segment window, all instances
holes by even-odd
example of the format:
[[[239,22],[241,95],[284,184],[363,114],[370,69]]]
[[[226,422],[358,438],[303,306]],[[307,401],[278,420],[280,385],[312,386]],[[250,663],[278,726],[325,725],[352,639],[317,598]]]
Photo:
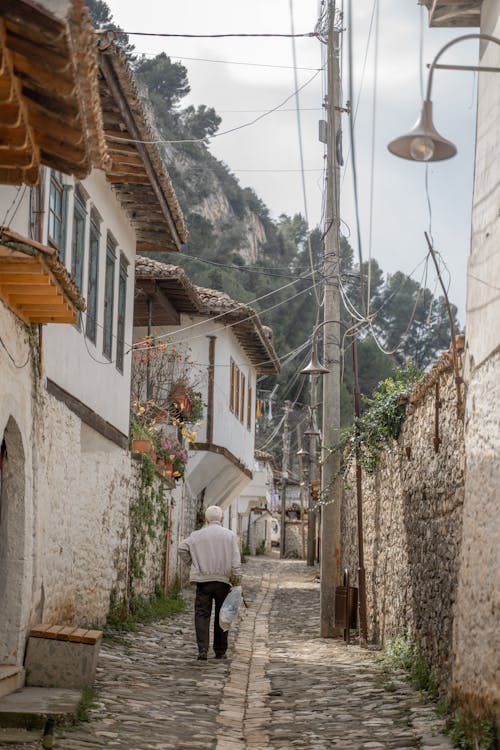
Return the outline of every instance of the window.
[[[64,262],[65,254],[67,210],[67,197],[70,187],[63,184],[60,178],[59,173],[52,171],[50,180],[49,195],[48,230],[48,243],[53,247],[59,251],[59,258]]]
[[[117,331],[117,340],[116,367],[123,374],[125,325],[126,307],[127,275],[127,259],[121,254],[120,261],[118,291],[118,308]]]
[[[252,423],[252,400],[253,394],[252,389],[249,385],[248,390],[247,413],[247,428],[250,432],[251,429]]]
[[[83,266],[85,246],[85,235],[86,213],[85,202],[78,190],[75,195],[73,218],[72,250],[71,267],[72,274],[77,287],[81,292],[83,280]]]
[[[112,355],[113,319],[114,295],[114,282],[116,254],[115,250],[116,244],[108,232],[106,251],[104,302],[103,337],[103,354],[111,361]]]
[[[234,408],[234,412],[237,419],[239,418],[240,398],[240,373],[239,369],[235,364],[235,387]]]
[[[230,362],[230,409],[233,413],[235,410],[235,383],[236,369],[234,360],[231,357]]]
[[[99,251],[100,239],[99,218],[96,213],[92,210],[91,215],[89,249],[88,272],[87,305],[86,336],[95,344],[96,340],[97,324],[98,277],[99,267]]]
[[[240,373],[241,382],[240,389],[240,408],[239,417],[241,422],[244,423],[245,413],[245,395],[246,379],[244,374]]]

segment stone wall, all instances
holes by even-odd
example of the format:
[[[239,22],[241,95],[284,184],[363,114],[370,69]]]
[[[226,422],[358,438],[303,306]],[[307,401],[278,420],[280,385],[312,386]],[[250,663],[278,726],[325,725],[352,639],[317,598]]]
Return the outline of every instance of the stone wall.
[[[176,492],[170,480],[165,480],[153,470],[149,485],[145,487],[142,463],[86,425],[64,404],[52,396],[40,385],[36,393],[34,464],[36,530],[33,537],[35,548],[34,600],[39,602],[37,618],[46,622],[76,624],[103,623],[109,607],[111,594],[116,600],[137,596],[150,596],[164,581],[167,541],[167,525],[172,494]]]
[[[464,453],[463,420],[457,413],[457,395],[450,354],[444,352],[440,360],[411,394],[406,417],[400,436],[382,456],[377,472],[363,477],[363,503],[364,543],[369,633],[370,640],[382,643],[399,634],[405,634],[419,642],[444,683],[449,684],[452,655],[452,637],[456,595],[458,562],[461,544],[464,489]],[[352,580],[356,580],[358,565],[355,475],[353,466],[343,504],[343,564],[349,567]],[[440,403],[438,418],[439,445],[435,450],[437,399]]]
[[[500,352],[496,352],[481,368],[476,368],[468,383],[465,423],[465,438],[467,467],[463,523],[463,540],[458,579],[457,612],[454,625],[454,642],[453,695],[460,703],[476,713],[493,712],[500,724],[500,527],[499,523],[500,511]]]
[[[307,522],[304,523],[300,520],[287,518],[285,524],[285,558],[294,559],[304,559],[307,554]]]

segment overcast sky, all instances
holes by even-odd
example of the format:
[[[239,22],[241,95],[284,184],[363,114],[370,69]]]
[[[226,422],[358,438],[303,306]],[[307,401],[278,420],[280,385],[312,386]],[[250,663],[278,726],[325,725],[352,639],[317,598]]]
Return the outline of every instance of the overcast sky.
[[[414,0],[380,0],[379,51],[376,123],[372,254],[386,272],[411,271],[427,253],[423,233],[429,226],[429,213],[424,188],[425,165],[406,162],[389,154],[386,143],[413,127],[421,107],[419,60],[421,9]],[[294,91],[291,39],[170,39],[131,37],[138,51],[152,55],[164,51],[174,60],[179,60],[187,67],[192,91],[183,104],[212,105],[223,119],[220,130],[232,128],[279,104]],[[451,272],[450,298],[458,305],[461,324],[464,320],[467,257],[469,248],[475,125],[475,80],[471,72],[436,71],[433,92],[435,123],[439,131],[459,147],[455,159],[428,166],[434,242]],[[213,139],[210,150],[227,164],[244,186],[252,186],[275,216],[305,211],[301,180],[295,102],[293,98],[283,108],[250,127]],[[116,22],[128,31],[209,34],[243,32],[290,32],[290,0],[189,0],[183,3],[153,0],[108,0]],[[362,72],[373,2],[356,2],[353,22],[354,100],[360,95],[356,127],[356,142],[363,254],[366,259],[369,247],[369,207],[371,163],[372,101],[374,86],[374,34],[370,45],[362,87]],[[308,213],[311,227],[321,222],[322,212],[324,149],[317,136],[326,79],[321,73],[300,92],[300,99]],[[314,39],[296,39],[297,67],[313,70],[298,70],[299,85],[304,84],[325,61],[323,44]],[[344,233],[351,231],[351,242],[357,250],[350,159],[342,176],[341,209]],[[423,67],[448,39],[460,34],[460,30],[428,29],[426,14],[423,25]],[[314,30],[319,0],[293,0],[295,33]],[[451,50],[443,61],[472,63],[477,60],[477,45],[468,41]],[[347,99],[347,35],[344,31],[344,99]],[[349,150],[348,121],[343,117],[345,163]],[[434,290],[435,276],[430,270],[426,285]],[[286,67],[262,67],[233,64],[237,62]],[[202,58],[226,62],[205,62],[187,59]]]

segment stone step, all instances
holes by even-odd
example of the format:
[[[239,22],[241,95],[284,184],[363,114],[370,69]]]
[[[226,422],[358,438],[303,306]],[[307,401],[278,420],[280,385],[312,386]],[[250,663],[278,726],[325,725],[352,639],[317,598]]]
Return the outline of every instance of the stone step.
[[[43,728],[48,717],[52,717],[58,723],[73,723],[77,719],[78,709],[81,698],[81,691],[67,688],[50,688],[28,687],[0,698],[0,727],[23,727],[27,729]]]
[[[25,671],[23,667],[12,665],[0,665],[0,698],[21,689],[23,687],[25,680]]]

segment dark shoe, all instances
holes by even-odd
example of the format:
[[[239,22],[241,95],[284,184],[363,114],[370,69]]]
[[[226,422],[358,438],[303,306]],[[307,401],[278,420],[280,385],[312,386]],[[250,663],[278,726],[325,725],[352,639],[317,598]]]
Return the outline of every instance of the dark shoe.
[[[215,657],[217,659],[227,659],[227,657],[226,653],[221,653],[223,654],[216,654]]]
[[[197,658],[199,660],[207,660],[207,652],[203,651],[200,651]]]

